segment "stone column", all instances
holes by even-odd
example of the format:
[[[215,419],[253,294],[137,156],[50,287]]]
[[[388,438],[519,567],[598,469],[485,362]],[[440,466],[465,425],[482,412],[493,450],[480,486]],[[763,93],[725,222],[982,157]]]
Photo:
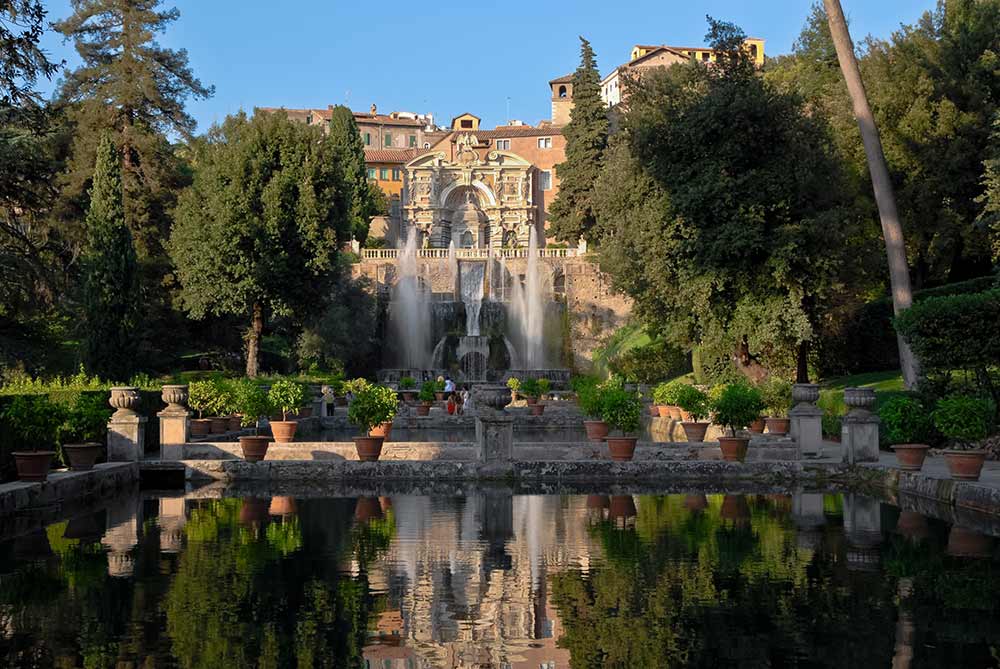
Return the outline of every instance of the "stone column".
[[[794,384],[792,391],[792,395],[795,406],[789,411],[790,425],[790,435],[797,443],[800,455],[804,457],[822,457],[822,422],[823,410],[816,405],[819,395],[819,387],[815,384]]]
[[[136,413],[139,402],[139,393],[137,387],[116,387],[111,389],[110,405],[116,409],[108,424],[108,436],[107,453],[108,461],[137,461],[143,457],[145,430],[147,418]]]
[[[189,419],[190,413],[186,407],[188,396],[188,385],[163,385],[161,398],[168,406],[158,413],[160,429],[161,455],[161,460],[183,460],[183,447],[189,440]]]
[[[842,420],[842,434],[843,462],[850,464],[865,462],[877,462],[879,458],[879,418],[870,411],[876,400],[874,390],[867,388],[846,388],[844,393],[845,403],[850,410]]]
[[[482,384],[476,387],[473,399],[474,407],[477,412],[476,427],[476,454],[478,462],[498,464],[511,461],[513,457],[513,417],[505,412],[504,408],[510,400],[510,392],[506,386]]]

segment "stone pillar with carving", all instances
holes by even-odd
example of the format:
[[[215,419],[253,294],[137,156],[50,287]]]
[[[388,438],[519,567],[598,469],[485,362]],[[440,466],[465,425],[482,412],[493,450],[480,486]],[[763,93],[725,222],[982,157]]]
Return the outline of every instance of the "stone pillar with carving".
[[[111,389],[110,405],[116,409],[108,424],[108,433],[107,456],[109,462],[120,461],[137,461],[142,458],[144,450],[144,441],[147,418],[136,413],[140,399],[138,387],[116,387]]]
[[[815,384],[795,384],[792,389],[793,407],[789,412],[790,424],[790,436],[796,441],[801,457],[822,457],[822,422],[823,410],[816,405],[819,395],[819,387]]]
[[[188,392],[188,385],[163,385],[161,397],[163,402],[167,404],[166,408],[158,413],[160,427],[161,459],[166,460],[178,460],[183,459],[183,448],[189,439],[189,421],[190,413],[187,408]]]
[[[513,459],[513,416],[507,414],[504,408],[510,401],[510,390],[505,386],[497,384],[482,384],[475,387],[473,398],[473,404],[477,413],[476,426],[476,453],[478,462],[496,464],[508,462]]]
[[[850,464],[865,462],[877,462],[879,458],[879,418],[871,412],[876,400],[874,391],[870,388],[846,388],[844,392],[844,401],[850,412],[842,418],[842,434],[843,462]]]

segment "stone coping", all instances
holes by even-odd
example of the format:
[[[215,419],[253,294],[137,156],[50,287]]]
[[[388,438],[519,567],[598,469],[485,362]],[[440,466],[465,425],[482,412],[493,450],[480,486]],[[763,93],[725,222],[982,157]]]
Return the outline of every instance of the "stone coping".
[[[66,503],[85,504],[97,499],[108,497],[135,484],[139,477],[139,467],[137,462],[109,462],[95,465],[91,471],[76,472],[65,470],[55,470],[50,473],[47,480],[43,482],[31,482],[17,481],[0,484],[0,517],[30,509],[45,507],[57,507]]]

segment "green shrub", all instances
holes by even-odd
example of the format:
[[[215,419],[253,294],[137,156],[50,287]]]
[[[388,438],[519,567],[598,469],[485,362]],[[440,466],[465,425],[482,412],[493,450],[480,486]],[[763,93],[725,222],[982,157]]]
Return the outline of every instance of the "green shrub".
[[[677,396],[682,387],[689,384],[685,384],[684,382],[675,380],[657,385],[653,392],[653,399],[656,404],[668,406],[679,406],[677,402]]]
[[[597,380],[591,378],[585,383],[578,383],[576,387],[577,400],[581,410],[585,416],[596,420],[601,418],[603,407],[603,398],[600,385]]]
[[[52,402],[46,395],[20,395],[15,397],[3,407],[0,420],[6,430],[13,438],[15,448],[35,451],[42,449],[57,448],[60,430],[66,419],[67,411],[65,406]]]
[[[416,388],[416,381],[414,377],[406,376],[399,379],[399,388],[402,390],[410,390]]]
[[[106,397],[99,395],[80,394],[69,408],[65,411],[63,423],[59,427],[58,439],[60,443],[86,443],[91,442],[104,443],[107,432],[107,424],[113,412],[107,401]]]
[[[268,399],[271,406],[282,413],[283,420],[287,420],[287,415],[298,410],[305,404],[307,398],[306,385],[290,379],[280,379],[273,382],[268,393]]]
[[[427,380],[422,385],[418,397],[421,402],[434,402],[436,389],[437,385],[435,381]]]
[[[935,427],[958,448],[966,448],[983,439],[989,434],[993,412],[993,408],[987,400],[975,397],[958,395],[940,399],[932,415]]]
[[[580,389],[587,386],[596,386],[601,382],[596,376],[583,375],[572,376],[569,383],[570,389],[574,392],[579,392]]]
[[[759,385],[768,416],[778,418],[787,417],[792,401],[792,384],[789,380],[772,375]]]
[[[361,377],[344,381],[342,385],[342,389],[345,394],[349,392],[353,395],[356,395],[366,389],[370,384],[367,379]]]
[[[619,375],[629,382],[647,384],[682,375],[690,371],[691,367],[685,352],[659,339],[646,345],[632,348],[610,359],[607,368],[614,374]]]
[[[520,391],[521,387],[521,382],[518,378],[514,377],[510,377],[506,383],[507,387],[513,392],[516,393]]]
[[[759,390],[744,383],[724,385],[713,399],[712,406],[714,414],[714,422],[729,428],[732,436],[736,436],[737,430],[744,428],[759,418],[765,406],[763,398]]]
[[[694,421],[700,421],[707,417],[709,413],[708,400],[707,396],[703,391],[692,385],[684,383],[683,387],[678,389],[676,396],[676,403],[681,409],[690,414]]]
[[[602,396],[601,403],[601,416],[611,429],[619,430],[622,434],[633,433],[639,430],[642,405],[636,394],[617,388],[605,388],[600,391]]]
[[[520,389],[520,393],[530,398],[535,399],[539,397],[540,392],[538,380],[533,378],[526,378],[521,384]]]
[[[255,380],[244,378],[234,382],[233,389],[235,412],[241,415],[241,424],[245,427],[256,427],[259,418],[270,414],[275,408],[271,406],[268,394]]]
[[[879,403],[878,413],[885,442],[890,445],[921,443],[926,443],[931,425],[930,414],[925,408],[920,401],[915,398],[906,396],[893,396]]]
[[[218,416],[227,416],[237,413],[234,384],[232,380],[219,377],[212,380],[212,387],[213,394],[211,402],[211,411]]]
[[[392,420],[397,410],[398,402],[396,392],[386,386],[378,385],[368,385],[357,393],[350,405],[348,412],[348,418],[350,422],[358,426],[362,433],[366,435],[373,427]]]
[[[212,380],[197,380],[188,383],[188,406],[197,413],[200,419],[211,412],[215,398],[215,389]]]
[[[537,381],[538,390],[541,397],[542,396],[547,395],[551,389],[551,385],[550,381],[546,378],[539,378]]]

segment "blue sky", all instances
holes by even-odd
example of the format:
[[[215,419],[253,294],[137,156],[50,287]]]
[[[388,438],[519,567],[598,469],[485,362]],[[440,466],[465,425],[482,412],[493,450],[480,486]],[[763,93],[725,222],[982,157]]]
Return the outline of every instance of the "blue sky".
[[[509,97],[510,116],[533,124],[550,115],[548,80],[573,71],[579,59],[578,34],[587,37],[595,48],[602,75],[626,60],[633,44],[644,43],[696,46],[703,44],[706,14],[738,23],[748,35],[765,38],[769,56],[789,51],[809,11],[812,0],[707,0],[687,2],[632,0],[621,5],[593,0],[504,3],[444,0],[432,2],[389,2],[266,0],[166,0],[165,7],[177,6],[182,15],[160,39],[162,45],[187,48],[193,69],[203,83],[216,85],[213,99],[188,103],[201,132],[230,113],[259,106],[318,107],[345,102],[357,110],[367,110],[374,101],[381,111],[402,110],[433,113],[440,124],[467,110],[479,115],[487,128],[505,122]],[[869,34],[887,38],[902,23],[911,23],[936,3],[932,0],[842,0],[855,40]],[[43,44],[52,55],[76,65],[75,51],[51,32]],[[51,20],[68,16],[70,0],[46,1]]]

